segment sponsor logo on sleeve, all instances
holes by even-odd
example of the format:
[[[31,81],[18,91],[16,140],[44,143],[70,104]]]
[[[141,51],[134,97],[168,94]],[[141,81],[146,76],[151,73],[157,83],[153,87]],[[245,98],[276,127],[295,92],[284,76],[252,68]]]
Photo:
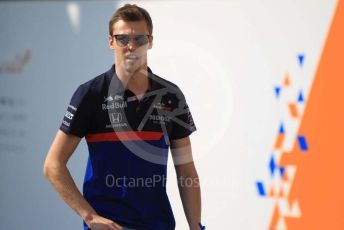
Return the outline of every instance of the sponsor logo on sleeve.
[[[70,123],[65,121],[64,119],[62,122],[65,126],[69,127],[70,125]]]
[[[67,119],[72,120],[74,115],[75,114],[70,113],[72,112],[66,111],[65,116]]]
[[[75,111],[77,111],[77,108],[72,105],[68,105],[68,107]]]

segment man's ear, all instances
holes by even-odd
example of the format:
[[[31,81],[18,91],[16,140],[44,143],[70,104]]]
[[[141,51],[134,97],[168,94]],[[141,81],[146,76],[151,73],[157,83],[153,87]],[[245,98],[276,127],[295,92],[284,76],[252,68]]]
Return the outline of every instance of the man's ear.
[[[114,41],[113,37],[109,35],[108,38],[108,40],[109,48],[114,50],[115,49],[114,44],[115,41]]]
[[[149,44],[148,49],[151,49],[153,45],[153,36],[151,36],[153,35],[149,36]]]

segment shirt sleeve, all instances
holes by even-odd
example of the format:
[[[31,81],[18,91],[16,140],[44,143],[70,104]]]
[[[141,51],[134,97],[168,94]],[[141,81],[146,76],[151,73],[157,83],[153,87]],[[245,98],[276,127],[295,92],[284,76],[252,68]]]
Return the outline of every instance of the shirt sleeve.
[[[72,97],[70,103],[64,116],[60,128],[63,132],[77,136],[81,138],[86,135],[90,128],[91,117],[92,107],[92,103],[88,85],[80,85],[75,92]]]
[[[197,130],[191,112],[183,94],[180,90],[177,94],[178,94],[178,100],[177,107],[173,112],[173,114],[171,118],[172,122],[172,130],[170,134],[170,139],[178,139],[183,138],[188,136],[193,132]]]

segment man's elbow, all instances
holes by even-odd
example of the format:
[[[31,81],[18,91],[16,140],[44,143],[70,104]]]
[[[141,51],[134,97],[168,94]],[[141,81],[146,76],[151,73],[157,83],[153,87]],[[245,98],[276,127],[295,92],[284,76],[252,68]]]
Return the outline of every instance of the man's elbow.
[[[48,178],[49,178],[50,174],[50,170],[51,168],[49,163],[46,159],[43,165],[43,175]]]
[[[59,170],[59,165],[61,165],[57,162],[54,162],[54,161],[48,158],[47,158],[44,163],[43,168],[43,175],[50,180],[53,176],[57,174]]]

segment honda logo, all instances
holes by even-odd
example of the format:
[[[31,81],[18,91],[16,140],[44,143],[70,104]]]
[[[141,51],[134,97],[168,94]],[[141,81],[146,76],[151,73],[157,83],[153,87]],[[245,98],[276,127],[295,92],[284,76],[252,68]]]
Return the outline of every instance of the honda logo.
[[[111,113],[110,115],[110,119],[111,123],[120,123],[122,120],[122,114],[120,113]]]

